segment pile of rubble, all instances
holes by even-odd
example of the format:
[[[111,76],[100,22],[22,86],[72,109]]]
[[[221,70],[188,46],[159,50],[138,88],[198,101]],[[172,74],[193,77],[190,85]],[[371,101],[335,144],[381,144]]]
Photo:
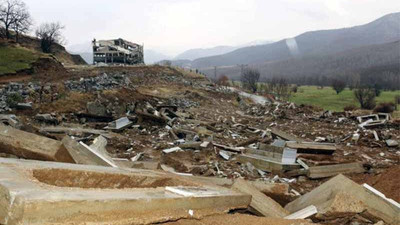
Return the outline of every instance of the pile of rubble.
[[[10,84],[3,89],[6,96],[15,90],[24,97],[24,102],[36,102],[33,106],[22,111],[17,107],[13,109],[13,114],[1,114],[0,119],[0,152],[0,194],[6,197],[0,203],[0,224],[162,224],[250,224],[364,224],[400,224],[400,206],[395,196],[385,190],[379,191],[366,179],[398,165],[400,154],[398,143],[400,136],[399,125],[388,114],[364,115],[347,112],[342,113],[322,112],[308,106],[298,106],[292,103],[282,103],[231,89],[216,87],[203,80],[192,79],[177,72],[172,75],[163,74],[158,81],[148,78],[154,75],[141,75],[108,71],[98,76],[62,81],[68,92],[87,93],[90,98],[85,104],[85,111],[49,113],[34,93],[48,88],[58,95],[55,85]],[[123,90],[129,90],[128,95],[119,96]],[[58,104],[56,99],[45,104]]]
[[[93,91],[97,91],[106,90],[123,87],[128,87],[131,82],[129,78],[123,74],[116,74],[108,75],[106,72],[102,75],[93,77],[82,78],[78,80],[69,80],[64,83],[67,88],[72,91],[88,92]]]

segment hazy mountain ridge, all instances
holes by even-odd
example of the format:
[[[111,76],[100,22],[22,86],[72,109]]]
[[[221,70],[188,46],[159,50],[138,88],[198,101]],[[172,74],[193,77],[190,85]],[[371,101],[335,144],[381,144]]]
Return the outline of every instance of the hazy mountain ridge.
[[[378,78],[389,70],[395,74],[399,75],[400,71],[400,38],[398,41],[381,44],[365,46],[327,55],[314,55],[310,56],[293,58],[284,60],[251,65],[250,66],[258,69],[262,75],[262,79],[266,79],[274,77],[284,77],[295,83],[302,83],[306,84],[315,83],[322,77],[328,79],[338,76],[349,76],[355,74],[371,74],[369,70],[375,70],[374,75]],[[217,69],[219,75],[224,74],[228,75],[233,79],[240,79],[240,68],[237,66],[232,66]],[[214,70],[210,68],[201,71],[210,76],[214,76]],[[375,68],[383,68],[380,71]]]
[[[240,47],[226,46],[215,46],[217,47],[209,48],[201,48],[191,49],[184,52],[178,55],[173,59],[176,60],[194,60],[200,58],[216,55],[226,54],[227,53],[235,50],[239,48]]]
[[[326,55],[364,46],[392,42],[400,39],[400,13],[392,13],[367,24],[348,28],[329,30],[310,31],[297,36],[293,39],[297,45],[299,56],[317,55],[326,54]],[[274,43],[263,45],[241,48],[229,53],[221,55],[201,58],[193,61],[192,66],[196,68],[203,68],[217,66],[225,66],[241,64],[256,64],[268,61],[277,61],[287,59],[294,57],[293,52],[288,48],[287,39],[285,39]]]

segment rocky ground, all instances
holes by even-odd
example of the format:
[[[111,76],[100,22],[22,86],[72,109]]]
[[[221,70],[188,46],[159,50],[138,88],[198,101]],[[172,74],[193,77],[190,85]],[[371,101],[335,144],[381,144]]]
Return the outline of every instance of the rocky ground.
[[[372,113],[367,111],[357,111],[338,113],[325,112],[310,106],[279,102],[260,105],[228,88],[216,86],[200,75],[160,66],[115,67],[77,67],[69,68],[59,76],[53,73],[30,78],[22,82],[13,82],[7,77],[0,89],[0,111],[2,115],[15,113],[20,129],[61,140],[64,136],[44,131],[42,127],[55,126],[78,128],[103,129],[110,122],[123,117],[127,117],[134,122],[133,126],[122,130],[108,140],[107,151],[115,160],[122,161],[155,162],[161,164],[164,170],[207,177],[237,178],[241,177],[251,181],[260,180],[289,184],[292,191],[286,195],[269,196],[284,206],[289,202],[321,185],[329,179],[310,179],[305,176],[295,176],[284,171],[263,172],[248,163],[240,163],[236,158],[236,152],[211,144],[201,147],[196,144],[207,142],[235,148],[260,143],[269,144],[274,141],[270,133],[271,127],[311,142],[334,143],[337,149],[333,155],[316,155],[304,154],[299,157],[310,166],[330,165],[342,163],[361,162],[367,172],[346,175],[358,183],[367,183],[399,203],[400,178],[396,175],[400,172],[400,146],[387,147],[386,140],[400,140],[400,120],[394,119],[384,125],[371,129],[360,128],[356,117]],[[341,220],[317,221],[322,224],[375,224],[371,221],[361,220],[353,215]],[[96,135],[82,133],[74,136],[90,144]],[[180,145],[182,150],[166,154],[162,150],[173,148]],[[228,158],[221,157],[221,151],[228,154]],[[172,224],[189,224],[183,221]],[[374,137],[373,130],[378,136],[379,140]],[[210,224],[206,222],[198,224]]]

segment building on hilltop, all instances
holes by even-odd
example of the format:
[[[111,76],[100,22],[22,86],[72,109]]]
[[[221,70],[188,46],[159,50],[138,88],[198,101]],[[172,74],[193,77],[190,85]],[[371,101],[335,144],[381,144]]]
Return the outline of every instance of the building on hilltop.
[[[136,44],[119,38],[120,39],[108,40],[98,40],[94,39],[92,43],[93,47],[93,63],[95,64],[99,63],[114,64],[125,64],[129,65],[140,64],[144,64],[144,56],[143,45]]]

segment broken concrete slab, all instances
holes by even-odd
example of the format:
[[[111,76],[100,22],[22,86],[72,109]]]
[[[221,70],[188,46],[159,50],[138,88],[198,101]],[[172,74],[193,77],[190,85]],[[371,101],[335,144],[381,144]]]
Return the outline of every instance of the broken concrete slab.
[[[128,128],[134,124],[127,118],[129,117],[124,117],[110,123],[104,128],[106,129],[114,131],[120,131],[125,129]]]
[[[210,142],[209,141],[205,141],[201,143],[200,147],[203,148],[207,148],[210,144]]]
[[[182,151],[183,151],[182,148],[178,147],[172,147],[174,148],[165,149],[164,148],[163,153],[168,154],[173,152]]]
[[[61,142],[55,140],[19,130],[12,127],[0,124],[0,152],[11,154],[27,159],[33,159],[49,161],[68,162],[75,162],[68,152],[64,147]]]
[[[336,151],[336,147],[333,145],[328,144],[324,143],[308,142],[292,142],[288,141],[290,142],[286,142],[286,146],[293,149],[297,149],[298,154],[299,153],[312,154],[326,154],[330,155],[334,153]]]
[[[32,102],[28,102],[30,103],[17,103],[17,105],[15,107],[16,109],[21,110],[31,110],[33,107]]]
[[[235,190],[248,194],[252,196],[252,199],[250,205],[251,210],[255,212],[259,215],[269,217],[282,218],[288,215],[288,211],[283,208],[279,204],[269,197],[262,193],[256,188],[248,182],[242,179],[236,179],[232,187],[233,190]]]
[[[376,114],[372,114],[370,115],[366,115],[357,117],[358,122],[361,123],[365,122],[369,120],[375,121],[373,120],[379,120],[379,116]]]
[[[69,136],[65,136],[62,141],[62,142],[64,146],[72,157],[75,163],[79,164],[90,165],[107,166],[111,166],[109,162],[113,162],[109,160],[108,161],[108,162],[99,156],[100,153],[95,154],[93,148],[88,146],[86,147],[83,145],[74,140],[70,137]],[[111,164],[115,165],[115,162]]]
[[[278,147],[270,145],[260,144],[260,149],[262,149],[263,150],[250,149],[252,148],[246,149],[246,154],[248,154],[259,155],[270,159],[271,160],[283,163],[284,164],[293,164],[296,162],[297,150],[295,149],[280,147]]]
[[[6,125],[13,126],[11,127],[18,128],[19,126],[19,122],[17,116],[13,114],[4,114],[0,115],[0,122],[1,122]]]
[[[300,159],[296,159],[298,160],[296,162],[302,166],[305,170],[308,170],[310,167],[304,162]]]
[[[377,120],[379,121],[375,121],[365,122],[365,124],[361,124],[359,125],[360,127],[368,129],[380,127],[385,125],[388,122],[385,120]]]
[[[133,157],[130,159],[130,161],[135,162],[139,161],[141,157],[142,157],[144,153],[139,153],[137,154]]]
[[[284,171],[298,169],[300,168],[300,165],[295,163],[293,164],[286,164],[260,155],[252,154],[243,154],[241,155],[237,155],[237,160],[240,162],[245,163],[249,162],[257,168],[261,170],[269,172],[278,171]]]
[[[107,154],[107,152],[106,147],[108,142],[106,138],[101,135],[99,136],[93,140],[92,144],[89,146],[93,149],[94,149],[103,154]]]
[[[228,152],[223,150],[220,150],[219,153],[220,156],[224,159],[228,161],[228,159],[229,161],[231,157],[231,153]]]
[[[383,220],[389,224],[400,224],[400,209],[380,197],[368,192],[365,188],[349,179],[343,175],[338,175],[315,189],[285,206],[285,209],[292,213],[293,213],[311,205],[315,205],[318,210],[318,214],[325,215],[334,215],[338,213],[359,213],[367,210],[370,214]]]
[[[308,177],[312,179],[323,178],[331,177],[335,176],[339,174],[356,173],[363,173],[366,171],[365,170],[362,163],[345,163],[347,164],[343,164],[329,165],[321,166],[309,167],[307,174]]]
[[[364,189],[365,188],[370,192],[377,196],[378,196],[383,199],[400,209],[400,203],[397,202],[392,199],[387,198],[385,195],[374,188],[367,184],[363,184]]]
[[[247,181],[249,182],[256,188],[261,192],[265,194],[282,195],[288,195],[289,193],[289,188],[290,190],[289,184],[285,183],[274,183],[263,181],[258,180],[256,181]]]
[[[295,136],[291,135],[276,128],[270,128],[271,132],[272,135],[276,137],[278,137],[284,140],[289,141],[303,142],[304,140]]]
[[[68,224],[82,225],[87,224],[107,224],[111,225],[130,224],[149,224],[158,223],[185,218],[195,218],[199,219],[205,216],[221,214],[232,209],[246,208],[250,202],[252,196],[235,191],[215,186],[207,186],[186,180],[180,177],[162,172],[131,169],[123,169],[95,166],[4,159],[0,159],[0,194],[5,197],[0,200],[0,224],[10,225],[19,224],[41,225]],[[211,194],[187,197],[167,191],[165,187],[183,187],[195,189],[200,189]],[[187,212],[192,209],[192,216]]]
[[[218,144],[213,142],[212,144],[217,147],[229,151],[240,153],[244,150],[246,149],[243,147],[232,147],[224,145]]]
[[[88,152],[92,153],[92,157],[93,156],[98,158],[98,160],[102,160],[104,164],[105,163],[108,166],[117,168],[118,167],[115,163],[113,159],[105,153],[98,151],[95,149],[89,146],[82,142],[79,142],[79,144],[83,146]]]
[[[90,129],[75,127],[77,128],[67,127],[63,127],[57,126],[59,127],[44,127],[40,128],[40,132],[43,133],[65,134],[67,134],[73,136],[85,134],[90,134],[101,135],[107,138],[119,137],[118,136],[120,135],[117,134],[102,130]]]
[[[386,143],[388,147],[395,147],[399,146],[399,144],[396,140],[388,139],[390,140],[386,140]]]
[[[36,120],[40,122],[47,123],[51,124],[56,125],[59,123],[58,119],[53,116],[50,114],[37,114],[35,117]]]
[[[309,217],[318,213],[318,212],[317,208],[313,205],[311,205],[301,210],[289,215],[284,218],[287,219],[305,219]]]

